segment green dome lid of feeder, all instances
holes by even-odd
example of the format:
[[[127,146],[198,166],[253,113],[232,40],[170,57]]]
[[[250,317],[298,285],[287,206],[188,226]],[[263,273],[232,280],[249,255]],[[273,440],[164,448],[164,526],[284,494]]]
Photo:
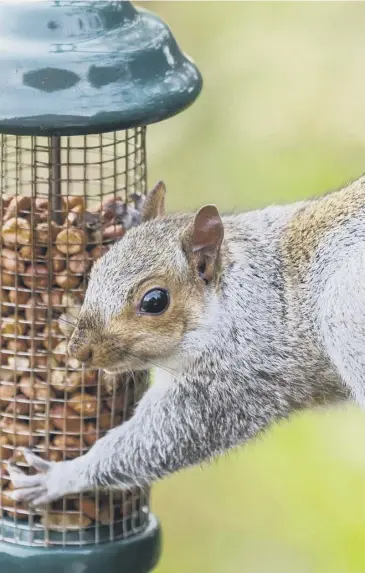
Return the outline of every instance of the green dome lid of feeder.
[[[143,9],[134,7],[129,1],[44,0],[0,1],[0,132],[24,135],[65,135],[95,133],[129,128],[161,121],[183,110],[195,100],[202,87],[201,75],[192,61],[180,50],[169,29],[158,17]]]

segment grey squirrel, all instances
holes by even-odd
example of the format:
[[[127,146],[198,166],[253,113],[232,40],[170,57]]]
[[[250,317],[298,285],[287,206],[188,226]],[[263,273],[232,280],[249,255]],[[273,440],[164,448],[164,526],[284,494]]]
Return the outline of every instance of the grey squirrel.
[[[275,422],[303,409],[344,401],[351,397],[361,406],[365,404],[365,176],[342,189],[318,198],[284,206],[275,206],[238,215],[220,216],[216,206],[203,206],[197,214],[164,216],[165,187],[161,182],[148,195],[143,207],[143,224],[133,228],[94,265],[78,323],[69,345],[70,353],[87,364],[112,373],[143,370],[158,365],[156,381],[143,396],[132,418],[103,437],[85,455],[70,461],[49,463],[26,451],[25,458],[39,473],[29,476],[13,465],[9,470],[14,485],[13,498],[39,505],[52,501],[63,495],[97,488],[126,488],[136,485],[143,486],[188,466],[198,464],[257,436]]]

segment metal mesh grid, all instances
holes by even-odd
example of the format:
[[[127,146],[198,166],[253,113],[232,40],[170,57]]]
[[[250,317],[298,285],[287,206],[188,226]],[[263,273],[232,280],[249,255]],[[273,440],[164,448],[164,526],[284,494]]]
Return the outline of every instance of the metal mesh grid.
[[[1,219],[0,274],[1,301],[0,308],[0,518],[0,540],[29,545],[81,545],[127,537],[141,531],[148,521],[148,493],[138,489],[128,492],[83,494],[67,497],[40,511],[12,501],[7,494],[10,487],[5,461],[11,459],[26,467],[18,448],[25,445],[50,460],[72,459],[83,453],[110,428],[128,419],[135,403],[147,385],[147,373],[124,377],[116,384],[109,385],[100,372],[85,369],[77,360],[67,356],[67,341],[74,327],[86,287],[88,272],[93,261],[138,221],[140,200],[146,190],[145,127],[124,132],[78,137],[27,137],[2,135],[0,150],[0,215]]]

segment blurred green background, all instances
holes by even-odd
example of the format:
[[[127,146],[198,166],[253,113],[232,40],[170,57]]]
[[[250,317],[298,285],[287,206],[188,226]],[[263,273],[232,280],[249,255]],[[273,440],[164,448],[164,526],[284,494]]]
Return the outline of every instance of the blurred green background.
[[[243,209],[304,198],[338,187],[365,171],[365,3],[330,3],[146,2],[141,4],[159,14],[171,27],[181,47],[197,61],[204,78],[204,90],[198,101],[185,113],[149,129],[149,184],[163,177],[169,189],[168,206],[169,210],[194,209],[205,202],[215,202],[222,210]],[[345,409],[307,413],[272,429],[264,438],[216,462],[213,466],[185,471],[156,486],[153,491],[153,508],[163,522],[164,552],[157,573],[364,573],[365,566],[365,415],[354,407]]]

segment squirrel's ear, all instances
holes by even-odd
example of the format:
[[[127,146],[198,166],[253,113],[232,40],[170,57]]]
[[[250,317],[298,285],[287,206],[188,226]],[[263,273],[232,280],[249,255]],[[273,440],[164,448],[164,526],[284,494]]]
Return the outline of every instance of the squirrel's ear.
[[[143,206],[142,215],[142,220],[147,221],[159,217],[163,217],[165,213],[164,202],[166,191],[165,184],[160,180],[151,191],[147,194],[146,199]]]
[[[191,253],[196,263],[201,278],[207,283],[211,281],[214,275],[224,233],[223,223],[217,208],[213,205],[206,205],[199,210],[195,217],[190,243]]]

